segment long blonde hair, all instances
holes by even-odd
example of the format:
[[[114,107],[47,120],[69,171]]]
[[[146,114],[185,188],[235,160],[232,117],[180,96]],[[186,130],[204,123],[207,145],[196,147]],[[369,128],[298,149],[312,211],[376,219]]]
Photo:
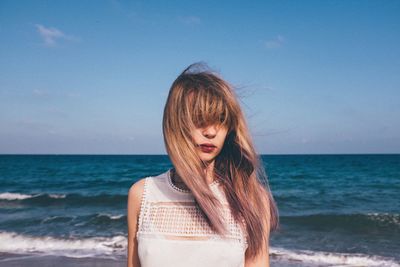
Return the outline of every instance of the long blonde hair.
[[[239,223],[247,235],[248,248],[246,253],[251,257],[255,257],[261,250],[263,246],[268,245],[270,232],[277,229],[279,224],[278,210],[269,187],[266,173],[261,158],[256,154],[246,121],[232,86],[218,75],[207,68],[205,64],[195,63],[186,68],[175,80],[170,89],[164,110],[163,119],[163,136],[167,152],[176,171],[179,176],[192,193],[197,203],[211,228],[219,234],[225,235],[227,230],[220,214],[221,208],[220,204],[208,186],[204,170],[206,163],[201,160],[197,153],[191,134],[191,129],[216,124],[227,127],[228,131],[223,148],[215,159],[214,172],[220,180],[235,221]]]

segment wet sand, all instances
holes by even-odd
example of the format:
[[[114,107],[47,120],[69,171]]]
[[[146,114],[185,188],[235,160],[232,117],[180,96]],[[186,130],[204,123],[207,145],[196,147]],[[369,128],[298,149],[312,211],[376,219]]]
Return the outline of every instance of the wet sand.
[[[89,258],[73,258],[61,256],[47,256],[8,254],[1,253],[0,256],[0,266],[9,267],[34,267],[38,266],[43,267],[126,267],[126,258],[117,259]],[[293,261],[284,261],[276,259],[271,259],[270,263],[271,267],[303,267],[307,266],[310,267],[310,265],[299,262]]]

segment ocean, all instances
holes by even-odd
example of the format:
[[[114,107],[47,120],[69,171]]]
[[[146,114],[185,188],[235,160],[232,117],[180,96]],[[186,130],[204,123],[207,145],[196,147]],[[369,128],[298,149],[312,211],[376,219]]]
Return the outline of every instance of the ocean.
[[[277,203],[280,215],[280,228],[271,234],[270,245],[271,266],[325,266],[400,266],[400,155],[369,154],[365,155],[261,155],[269,178],[269,185]],[[172,166],[167,155],[0,155],[0,266],[7,266],[14,258],[39,256],[75,258],[92,258],[123,262],[126,256],[126,204],[128,188],[140,178],[158,175]]]

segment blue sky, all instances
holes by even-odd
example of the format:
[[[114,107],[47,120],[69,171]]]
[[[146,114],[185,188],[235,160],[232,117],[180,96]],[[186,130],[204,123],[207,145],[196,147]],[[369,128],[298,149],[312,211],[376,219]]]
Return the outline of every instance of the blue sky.
[[[162,136],[162,112],[171,83],[184,68],[194,62],[203,61],[236,87],[258,152],[264,154],[365,153],[400,153],[400,1],[394,1],[206,1],[2,1],[0,8],[0,153],[113,154],[166,154]]]

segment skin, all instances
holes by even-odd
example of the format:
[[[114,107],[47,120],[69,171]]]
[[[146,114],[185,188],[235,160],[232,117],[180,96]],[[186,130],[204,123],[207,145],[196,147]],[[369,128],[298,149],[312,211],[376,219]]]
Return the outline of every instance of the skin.
[[[225,141],[228,131],[229,130],[225,127],[217,125],[212,125],[204,128],[196,128],[192,130],[191,134],[193,141],[196,146],[196,151],[202,161],[206,162],[207,166],[205,170],[207,177],[207,182],[212,184],[213,180],[213,174],[215,159],[221,151]],[[203,152],[199,145],[205,143],[210,143],[218,147],[210,153]]]
[[[214,161],[215,157],[220,153],[224,144],[227,134],[228,130],[226,127],[218,125],[213,125],[203,128],[194,128],[191,132],[192,138],[195,145],[199,145],[203,143],[210,143],[218,147],[211,153],[204,153],[198,146],[198,154],[202,160],[210,163]]]
[[[141,200],[144,186],[144,179],[141,179],[131,186],[128,195],[127,211],[128,231],[128,256],[127,267],[141,267],[138,255],[137,242],[136,236]],[[198,145],[204,143],[211,143],[217,147],[212,153],[203,152],[200,147],[196,146],[197,152],[202,161],[207,162],[207,166],[205,169],[207,176],[207,181],[209,184],[213,182],[214,178],[213,179],[214,173],[213,172],[215,159],[222,149],[224,143],[227,135],[227,128],[216,125],[212,125],[207,127],[194,129],[191,133],[194,143]],[[256,258],[250,260],[246,252],[245,257],[245,267],[269,267],[269,257],[268,248],[267,246],[262,249],[262,253]],[[183,182],[175,172],[173,172],[173,181],[181,188],[186,188]]]
[[[193,142],[196,147],[196,151],[202,161],[206,163],[207,167],[205,169],[207,179],[207,183],[211,184],[214,180],[214,172],[213,174],[215,159],[221,151],[225,141],[227,135],[228,129],[224,127],[217,125],[212,125],[207,127],[201,128],[196,128],[191,131],[191,134]],[[188,189],[183,181],[173,169],[172,174],[172,179],[175,185],[183,189]],[[211,153],[207,153],[203,151],[199,145],[205,143],[211,143],[217,147]]]

